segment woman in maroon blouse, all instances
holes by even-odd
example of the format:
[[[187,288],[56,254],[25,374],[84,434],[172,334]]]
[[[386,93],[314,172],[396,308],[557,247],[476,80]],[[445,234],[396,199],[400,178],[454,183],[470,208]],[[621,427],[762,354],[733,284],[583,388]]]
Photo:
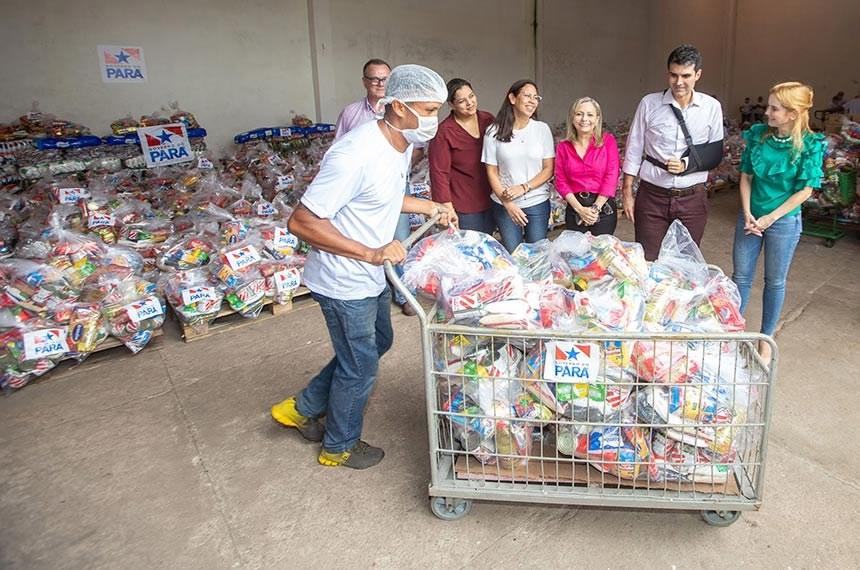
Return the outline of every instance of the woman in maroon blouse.
[[[476,96],[469,82],[455,77],[447,83],[450,115],[440,123],[435,138],[430,142],[428,151],[430,170],[431,193],[434,201],[444,203],[455,210],[458,216],[460,228],[492,234],[496,230],[490,199],[491,191],[485,167],[481,162],[484,132],[494,119],[492,114],[478,109]]]

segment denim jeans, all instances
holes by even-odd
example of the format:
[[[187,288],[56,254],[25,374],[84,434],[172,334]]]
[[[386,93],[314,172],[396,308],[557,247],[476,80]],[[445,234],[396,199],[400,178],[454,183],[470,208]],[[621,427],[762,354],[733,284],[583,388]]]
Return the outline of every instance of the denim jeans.
[[[749,299],[757,262],[762,246],[764,250],[764,285],[761,330],[762,334],[773,335],[779,320],[785,296],[786,279],[802,229],[801,214],[780,218],[764,231],[762,237],[744,234],[744,220],[742,212],[738,219],[735,231],[733,251],[733,281],[737,284],[741,298],[741,313],[745,312]]]
[[[326,428],[323,444],[325,451],[340,452],[351,448],[359,439],[362,432],[364,411],[377,376],[379,359],[393,344],[393,332],[390,315],[391,290],[387,287],[379,296],[356,300],[340,300],[313,293],[313,297],[320,305],[330,335],[335,356],[308,384],[297,397],[297,410],[306,417],[316,418],[326,414]]]
[[[487,234],[492,235],[496,228],[496,224],[492,209],[488,209],[484,211],[475,213],[465,213],[457,212],[459,223],[459,229],[464,230],[480,231]]]
[[[409,214],[400,214],[394,237],[395,240],[403,241],[411,235],[411,230],[409,220]],[[406,303],[406,299],[394,288],[393,293],[396,304],[402,306]],[[394,266],[396,274],[402,278],[403,272],[402,265],[399,264]]]
[[[493,212],[501,237],[502,244],[509,252],[513,252],[521,242],[534,243],[547,237],[551,201],[547,200],[523,210],[528,220],[524,228],[516,224],[511,218],[504,207],[493,201]]]

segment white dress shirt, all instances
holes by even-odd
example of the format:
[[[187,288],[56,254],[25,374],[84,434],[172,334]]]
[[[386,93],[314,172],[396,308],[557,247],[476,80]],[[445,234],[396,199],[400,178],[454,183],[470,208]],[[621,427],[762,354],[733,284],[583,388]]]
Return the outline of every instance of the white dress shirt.
[[[681,109],[669,90],[644,96],[637,108],[628,137],[623,168],[623,172],[664,188],[687,188],[707,181],[708,172],[704,171],[678,176],[644,160],[643,153],[665,163],[672,158],[679,158],[687,149],[687,144],[679,122],[669,105]],[[721,105],[716,99],[706,94],[694,91],[691,103],[686,108],[681,110],[694,144],[701,144],[723,139],[723,117]]]

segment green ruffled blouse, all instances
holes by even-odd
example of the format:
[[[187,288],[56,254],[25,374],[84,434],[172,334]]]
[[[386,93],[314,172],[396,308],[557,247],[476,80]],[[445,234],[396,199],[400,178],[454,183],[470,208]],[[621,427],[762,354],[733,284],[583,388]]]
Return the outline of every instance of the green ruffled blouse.
[[[823,174],[822,167],[826,145],[823,134],[810,132],[805,134],[803,140],[803,149],[799,154],[794,151],[791,140],[784,142],[777,141],[771,136],[765,137],[769,127],[765,124],[755,124],[742,133],[746,146],[741,159],[740,171],[753,176],[750,201],[751,213],[757,218],[770,213],[781,205],[793,194],[806,187],[820,188]],[[792,215],[801,211],[799,206],[786,215]]]

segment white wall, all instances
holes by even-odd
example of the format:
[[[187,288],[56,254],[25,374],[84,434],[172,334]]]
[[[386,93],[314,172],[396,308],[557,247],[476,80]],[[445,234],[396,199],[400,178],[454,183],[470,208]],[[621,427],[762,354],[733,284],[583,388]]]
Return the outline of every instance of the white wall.
[[[0,122],[11,121],[30,109],[32,99],[38,100],[42,110],[87,125],[95,134],[108,135],[110,122],[129,113],[138,116],[150,113],[175,100],[194,114],[210,134],[209,145],[224,151],[236,133],[256,127],[289,121],[289,110],[314,116],[314,106],[306,0],[252,1],[219,0],[126,2],[119,0],[95,0],[68,2],[45,0],[4,0],[0,22],[2,69],[0,85]],[[148,83],[128,85],[105,84],[101,81],[96,48],[98,44],[143,46],[149,77]]]
[[[416,63],[430,67],[440,73],[446,81],[454,77],[463,77],[471,82],[478,96],[480,108],[496,113],[508,88],[516,79],[534,76],[533,0],[438,0],[432,3],[421,0],[403,0],[396,2],[382,2],[378,0],[311,0],[320,83],[320,119],[332,123],[345,105],[364,96],[360,71],[365,61],[374,57],[384,59],[394,66],[405,63]]]

